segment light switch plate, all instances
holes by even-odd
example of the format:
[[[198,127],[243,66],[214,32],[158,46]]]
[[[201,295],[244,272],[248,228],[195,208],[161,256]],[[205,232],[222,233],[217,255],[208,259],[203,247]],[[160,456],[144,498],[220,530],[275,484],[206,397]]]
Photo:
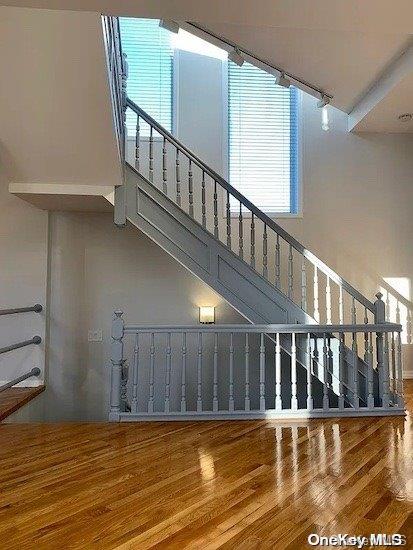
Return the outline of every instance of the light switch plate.
[[[103,340],[103,336],[102,329],[95,329],[93,330],[89,330],[88,333],[88,341],[91,342],[102,342]]]

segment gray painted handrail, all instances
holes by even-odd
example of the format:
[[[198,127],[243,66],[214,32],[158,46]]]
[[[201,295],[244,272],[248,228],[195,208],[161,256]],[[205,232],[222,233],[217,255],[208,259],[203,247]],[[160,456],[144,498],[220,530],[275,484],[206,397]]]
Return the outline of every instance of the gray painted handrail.
[[[189,159],[234,197],[259,219],[281,237],[315,266],[333,281],[345,290],[356,300],[373,313],[374,311],[374,304],[364,296],[348,282],[342,278],[310,251],[252,203],[221,176],[206,164],[189,149],[164,128],[154,119],[144,111],[129,98],[127,98],[127,106],[136,113],[159,133],[178,149],[186,154]]]
[[[0,309],[0,316],[4,315],[8,315],[20,313],[30,312],[34,312],[38,313],[42,311],[43,309],[42,305],[38,304],[36,304],[33,306],[24,307],[20,308],[4,309]]]
[[[381,333],[394,332],[401,332],[403,327],[399,324],[393,323],[385,323],[381,324],[335,325],[284,324],[254,325],[244,324],[228,325],[184,325],[180,326],[156,325],[149,326],[131,325],[124,326],[124,333],[131,334],[140,332],[167,333],[179,333],[183,332],[194,333],[263,333],[313,334],[336,333],[360,333],[377,332]]]
[[[17,384],[33,376],[38,376],[41,372],[41,371],[38,367],[34,367],[28,372],[12,380],[1,386],[0,387],[0,392],[1,392],[12,387]]]
[[[40,336],[35,336],[31,339],[20,342],[7,346],[0,348],[0,354],[6,353],[13,350],[25,347],[31,345],[36,345],[41,344],[42,340]]]

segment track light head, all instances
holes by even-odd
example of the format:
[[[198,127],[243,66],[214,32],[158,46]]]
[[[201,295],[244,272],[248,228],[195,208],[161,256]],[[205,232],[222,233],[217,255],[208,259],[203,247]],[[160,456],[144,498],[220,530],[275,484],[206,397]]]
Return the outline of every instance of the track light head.
[[[285,88],[289,88],[291,86],[291,82],[289,78],[286,77],[284,72],[280,72],[278,76],[276,77],[275,81],[276,85],[278,85]]]
[[[228,53],[228,59],[234,63],[239,66],[242,66],[245,60],[240,51],[236,48],[233,49],[233,50]]]
[[[324,94],[318,102],[317,103],[317,107],[319,108],[323,108],[330,104],[330,99],[326,96]]]
[[[178,34],[180,28],[179,24],[172,20],[167,20],[161,19],[159,22],[159,27],[163,28],[173,33]]]

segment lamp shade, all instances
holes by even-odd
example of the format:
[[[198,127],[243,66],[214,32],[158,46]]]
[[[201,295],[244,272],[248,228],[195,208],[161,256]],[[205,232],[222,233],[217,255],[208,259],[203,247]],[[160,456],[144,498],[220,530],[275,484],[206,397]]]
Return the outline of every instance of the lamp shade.
[[[215,307],[211,306],[200,306],[199,309],[199,322],[203,324],[211,324],[215,323]]]

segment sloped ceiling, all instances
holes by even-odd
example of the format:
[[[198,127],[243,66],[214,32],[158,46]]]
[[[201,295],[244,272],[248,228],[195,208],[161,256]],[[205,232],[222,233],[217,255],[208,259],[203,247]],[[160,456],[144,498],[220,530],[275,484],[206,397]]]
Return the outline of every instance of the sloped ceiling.
[[[195,21],[214,32],[252,51],[259,56],[310,82],[335,97],[332,104],[350,114],[413,39],[413,2],[409,0],[311,0],[223,0],[73,0],[10,0],[0,4],[58,9],[85,10],[96,11],[109,14],[172,19],[179,21]],[[377,105],[373,105],[367,115],[355,125],[355,130],[409,131],[407,125],[399,125],[397,116],[401,107],[413,111],[411,89],[405,74]],[[379,122],[384,116],[388,123]]]

